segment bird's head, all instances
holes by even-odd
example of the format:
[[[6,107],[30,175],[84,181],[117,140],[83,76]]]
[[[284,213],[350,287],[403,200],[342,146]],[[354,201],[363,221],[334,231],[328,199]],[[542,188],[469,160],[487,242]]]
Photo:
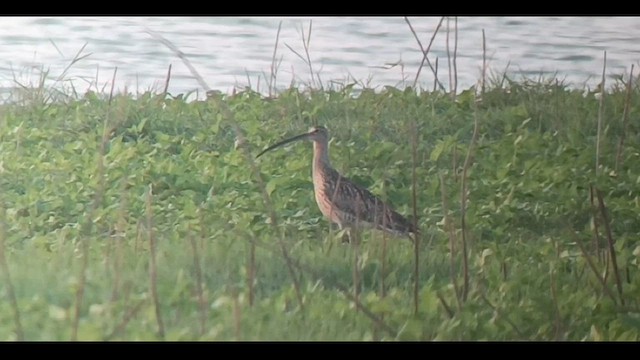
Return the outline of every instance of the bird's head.
[[[316,142],[324,143],[328,142],[329,136],[328,130],[322,126],[315,126],[310,128],[308,132],[303,134],[297,135],[286,139],[275,144],[270,146],[257,155],[256,158],[260,157],[260,156],[269,151],[287,144],[295,141],[302,140],[310,140]]]

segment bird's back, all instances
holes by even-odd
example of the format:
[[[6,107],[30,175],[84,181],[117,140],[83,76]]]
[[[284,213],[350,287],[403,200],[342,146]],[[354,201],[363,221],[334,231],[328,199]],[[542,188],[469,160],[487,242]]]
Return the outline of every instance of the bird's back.
[[[341,175],[334,169],[329,166],[324,166],[321,173],[314,174],[314,185],[317,203],[324,215],[334,222],[347,226],[354,225],[358,222],[363,222],[368,225],[397,235],[411,233],[417,233],[413,223],[398,213],[390,206],[362,186],[356,184],[347,178]]]

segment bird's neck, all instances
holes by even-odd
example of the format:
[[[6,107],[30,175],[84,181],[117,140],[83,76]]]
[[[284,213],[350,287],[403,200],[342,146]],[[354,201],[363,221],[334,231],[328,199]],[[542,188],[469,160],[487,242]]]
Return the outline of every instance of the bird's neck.
[[[324,142],[314,141],[313,144],[314,154],[314,158],[313,165],[314,169],[319,166],[330,165],[329,157],[328,152],[328,143]]]

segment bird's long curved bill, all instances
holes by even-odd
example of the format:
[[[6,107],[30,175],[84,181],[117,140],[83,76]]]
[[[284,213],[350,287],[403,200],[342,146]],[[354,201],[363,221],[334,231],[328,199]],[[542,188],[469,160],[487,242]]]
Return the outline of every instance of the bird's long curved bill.
[[[269,151],[279,147],[295,141],[296,141],[305,139],[310,135],[306,133],[304,134],[298,135],[284,140],[280,142],[270,146],[257,155],[256,158],[260,157],[260,156]]]

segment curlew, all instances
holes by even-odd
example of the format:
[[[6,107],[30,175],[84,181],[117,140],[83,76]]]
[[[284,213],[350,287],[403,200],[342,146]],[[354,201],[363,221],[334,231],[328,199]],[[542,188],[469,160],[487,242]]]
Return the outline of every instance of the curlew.
[[[324,216],[330,221],[337,224],[340,229],[347,228],[349,235],[354,227],[363,225],[381,230],[396,236],[406,235],[410,238],[410,234],[416,234],[416,229],[413,223],[398,213],[389,205],[384,202],[365,188],[353,182],[340,174],[331,166],[328,151],[329,134],[327,128],[320,126],[314,126],[306,133],[289,138],[270,146],[257,155],[256,158],[271,150],[292,142],[300,140],[309,140],[313,142],[312,176],[316,203]]]

